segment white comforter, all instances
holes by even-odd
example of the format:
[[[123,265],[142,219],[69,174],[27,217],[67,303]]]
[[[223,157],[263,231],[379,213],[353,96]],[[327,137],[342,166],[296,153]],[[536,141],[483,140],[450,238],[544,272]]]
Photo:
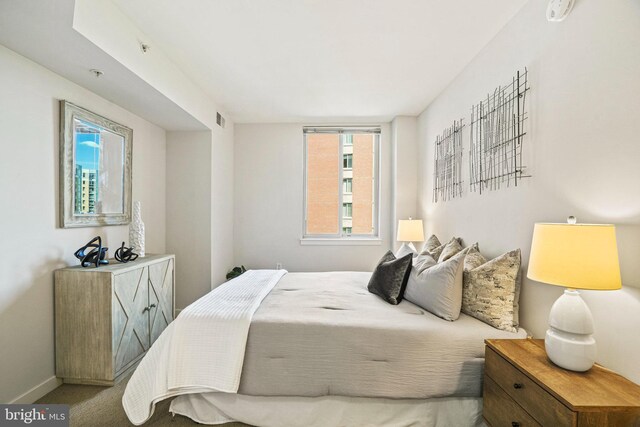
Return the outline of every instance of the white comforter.
[[[238,390],[251,318],[261,302],[286,272],[285,270],[250,270],[237,278],[223,284],[183,310],[178,318],[168,326],[143,359],[131,378],[123,396],[123,406],[131,422],[136,425],[140,425],[150,418],[157,402],[168,397],[184,394],[216,391],[234,393]]]

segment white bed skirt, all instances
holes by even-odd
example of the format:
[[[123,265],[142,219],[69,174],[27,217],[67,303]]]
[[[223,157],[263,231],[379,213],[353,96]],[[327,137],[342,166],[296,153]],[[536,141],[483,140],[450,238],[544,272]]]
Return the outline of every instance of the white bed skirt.
[[[407,399],[359,398],[339,396],[309,397],[267,397],[222,393],[204,393],[178,396],[171,402],[170,412],[186,416],[199,423],[206,424],[220,424],[236,421],[260,427],[297,427],[366,426],[384,426],[467,427],[479,427],[485,425],[482,419],[482,398],[467,397],[455,398]]]

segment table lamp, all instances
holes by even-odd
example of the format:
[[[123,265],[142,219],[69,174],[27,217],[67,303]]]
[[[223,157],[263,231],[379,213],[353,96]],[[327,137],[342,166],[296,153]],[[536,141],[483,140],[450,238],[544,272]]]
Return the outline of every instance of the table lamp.
[[[549,326],[545,338],[545,347],[549,359],[558,366],[569,370],[581,372],[589,370],[594,365],[596,354],[596,343],[592,334],[594,330],[592,314],[576,289],[597,290],[615,290],[621,288],[621,281],[615,230],[614,225],[600,224],[577,224],[574,217],[569,217],[567,224],[535,223],[527,276],[533,280],[567,288],[553,305],[549,315]]]
[[[424,235],[422,220],[415,220],[410,218],[407,220],[399,220],[397,234],[397,241],[404,243],[395,254],[402,254],[415,253],[416,249],[412,242],[417,241],[424,241]]]

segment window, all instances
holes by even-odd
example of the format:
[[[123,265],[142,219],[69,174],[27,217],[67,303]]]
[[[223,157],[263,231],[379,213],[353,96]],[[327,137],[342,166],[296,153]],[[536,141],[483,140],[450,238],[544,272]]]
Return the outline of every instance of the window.
[[[353,158],[353,154],[343,154],[343,168],[346,169],[352,169]]]
[[[343,218],[352,218],[352,203],[343,203]]]
[[[344,178],[343,181],[343,194],[351,194],[352,192],[352,178]]]
[[[379,184],[378,180],[380,128],[304,128],[305,165],[305,194],[303,238],[378,238],[378,214]]]

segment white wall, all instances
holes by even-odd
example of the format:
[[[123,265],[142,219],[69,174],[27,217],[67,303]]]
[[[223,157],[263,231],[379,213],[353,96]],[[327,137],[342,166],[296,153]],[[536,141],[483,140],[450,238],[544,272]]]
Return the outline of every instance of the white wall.
[[[212,131],[192,132],[167,132],[167,251],[176,254],[176,308],[182,309],[226,280],[225,275],[233,266],[234,256],[233,247],[233,125],[228,123],[225,128]]]
[[[479,240],[481,250],[492,257],[516,247],[523,249],[524,268],[527,263],[534,222],[563,222],[568,215],[575,214],[580,222],[613,223],[618,226],[618,242],[624,287],[619,291],[582,293],[594,314],[599,352],[598,361],[640,383],[638,360],[640,352],[640,290],[629,286],[640,285],[640,170],[640,144],[638,140],[640,133],[640,78],[640,1],[577,1],[572,13],[564,23],[547,23],[545,19],[546,1],[530,1],[523,9],[419,117],[420,174],[419,202],[428,232],[435,232],[443,239],[461,235],[468,244]],[[468,117],[471,106],[499,85],[508,82],[515,71],[525,66],[529,68],[531,85],[529,134],[526,143],[525,162],[533,176],[518,187],[483,194],[467,193],[462,199],[432,204],[433,143],[437,134],[462,115]],[[562,292],[561,288],[524,280],[521,300],[522,325],[537,337],[543,337],[551,304]],[[463,143],[468,150],[468,125]]]
[[[235,131],[234,172],[235,214],[235,264],[242,264],[249,268],[275,268],[277,261],[290,271],[315,271],[348,270],[371,271],[379,259],[391,246],[391,151],[388,124],[382,124],[380,177],[381,185],[381,216],[380,229],[382,240],[381,245],[373,246],[300,246],[303,218],[303,124],[236,124]]]
[[[226,280],[225,275],[234,265],[234,129],[234,123],[227,118],[225,129],[214,126],[211,153],[211,198],[210,202],[211,222],[211,288],[214,288]]]
[[[46,389],[57,385],[54,377],[53,269],[77,263],[72,253],[94,236],[101,235],[112,251],[124,241],[128,241],[128,226],[58,229],[58,151],[59,113],[58,100],[66,99],[132,128],[133,132],[133,199],[142,201],[147,240],[147,252],[162,254],[165,250],[165,131],[157,127],[5,48],[0,46],[0,148],[0,239],[3,249],[0,263],[0,403],[12,401],[38,385],[46,385],[21,400],[30,400]]]
[[[167,251],[176,255],[176,309],[182,309],[209,291],[211,286],[211,240],[203,237],[210,235],[211,227],[211,132],[203,131],[200,132],[167,132],[167,160],[166,165],[167,199],[166,211],[167,223]]]
[[[419,219],[416,200],[418,177],[418,163],[417,117],[397,116],[391,123],[392,157],[392,175],[393,179],[392,186],[392,236],[395,251],[402,243],[396,241],[398,220],[412,218]]]

